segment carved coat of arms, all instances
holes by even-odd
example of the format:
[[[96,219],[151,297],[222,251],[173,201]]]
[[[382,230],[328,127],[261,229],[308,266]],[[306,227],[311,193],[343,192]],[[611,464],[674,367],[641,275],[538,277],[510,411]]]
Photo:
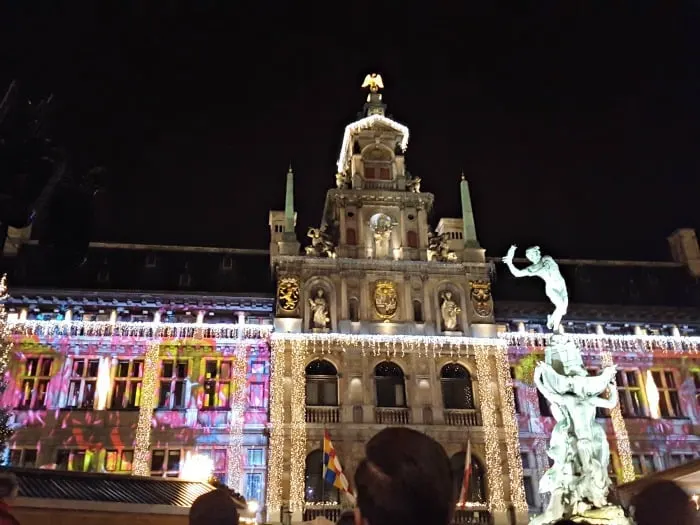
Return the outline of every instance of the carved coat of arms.
[[[396,284],[391,281],[378,281],[375,283],[374,294],[374,302],[375,310],[378,316],[383,319],[390,319],[394,317],[398,308],[398,294]]]
[[[491,316],[493,309],[491,299],[490,282],[486,281],[470,281],[471,288],[470,295],[472,306],[476,314],[481,317],[487,317]]]
[[[292,312],[296,310],[299,303],[300,291],[299,280],[295,277],[287,277],[280,279],[278,284],[277,295],[278,306],[281,311],[286,312]]]

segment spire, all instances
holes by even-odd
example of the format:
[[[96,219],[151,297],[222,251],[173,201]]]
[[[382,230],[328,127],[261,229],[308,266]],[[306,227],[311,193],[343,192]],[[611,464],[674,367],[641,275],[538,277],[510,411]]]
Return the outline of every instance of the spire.
[[[462,171],[460,187],[463,221],[463,235],[465,248],[481,248],[476,235],[475,223],[468,183],[463,172]]]
[[[367,98],[367,102],[364,106],[364,116],[379,115],[385,116],[386,105],[382,103],[382,96],[379,92],[379,89],[384,89],[383,81],[381,75],[376,73],[367,74],[361,87],[369,88],[370,92]]]
[[[295,223],[294,198],[294,183],[293,179],[294,177],[291,162],[287,173],[286,184],[285,211],[285,220],[284,233],[294,235]]]

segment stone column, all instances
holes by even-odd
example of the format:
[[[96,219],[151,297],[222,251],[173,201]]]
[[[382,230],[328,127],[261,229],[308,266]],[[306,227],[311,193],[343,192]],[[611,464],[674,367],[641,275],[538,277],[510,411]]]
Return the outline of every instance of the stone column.
[[[291,345],[291,365],[290,369],[291,387],[290,412],[291,416],[290,425],[291,439],[290,470],[289,474],[290,484],[290,491],[289,502],[294,522],[302,521],[305,499],[304,489],[305,485],[306,439],[306,414],[305,381],[306,342],[294,340]]]
[[[266,510],[267,522],[281,522],[280,510],[282,503],[282,477],[283,471],[285,435],[284,426],[284,383],[286,371],[284,351],[284,343],[278,339],[272,339],[271,348],[270,406],[270,421],[268,445],[268,474],[267,479]]]

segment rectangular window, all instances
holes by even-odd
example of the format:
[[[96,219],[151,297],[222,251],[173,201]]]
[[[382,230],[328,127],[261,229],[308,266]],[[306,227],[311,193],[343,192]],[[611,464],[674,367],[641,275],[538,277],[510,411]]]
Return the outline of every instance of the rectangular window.
[[[262,502],[263,474],[255,472],[256,473],[245,473],[245,485],[244,496],[247,501],[255,501]]]
[[[266,361],[253,361],[251,364],[251,374],[256,375],[261,375],[268,374],[268,367]]]
[[[225,448],[213,448],[209,449],[197,449],[197,454],[203,456],[210,458],[212,460],[213,468],[212,474],[220,481],[224,483],[226,482],[227,466],[227,456]]]
[[[184,360],[162,360],[161,365],[159,398],[158,407],[169,409],[181,409],[186,407],[186,381],[188,377],[188,361]]]
[[[111,409],[134,409],[140,406],[142,387],[144,361],[140,359],[128,360],[119,360],[117,364],[112,392],[112,396]]]
[[[264,452],[262,448],[251,448],[247,450],[247,467],[264,467]]]
[[[379,170],[379,179],[382,180],[391,180],[391,171],[389,167],[380,167]]]
[[[31,468],[37,467],[37,457],[38,453],[37,449],[11,449],[10,452],[9,464],[14,467]]]
[[[552,415],[549,403],[539,390],[537,390],[538,402],[539,407],[541,416],[547,417],[551,417]]]
[[[346,244],[351,246],[355,246],[357,243],[356,230],[353,228],[346,228]]]
[[[669,468],[673,468],[692,461],[695,459],[695,455],[691,453],[684,454],[670,454],[670,461]]]
[[[249,387],[248,404],[248,408],[266,408],[265,386],[264,383],[250,383]]]
[[[87,451],[84,449],[58,449],[56,455],[56,469],[59,470],[82,471],[87,471],[89,466]]]
[[[632,459],[634,471],[637,476],[644,476],[652,473],[656,471],[653,455],[649,454],[633,454]]]
[[[365,166],[364,169],[364,178],[367,179],[376,179],[377,177],[375,168],[370,166]]]
[[[52,371],[53,358],[49,357],[30,357],[25,360],[23,373],[19,381],[21,385],[20,399],[17,408],[20,409],[42,409],[46,407],[48,387]]]
[[[158,477],[166,477],[175,478],[179,476],[182,453],[181,449],[157,449],[152,451],[151,466],[151,476]]]
[[[619,398],[619,404],[623,417],[644,417],[644,413],[642,400],[640,374],[638,370],[618,370],[616,376],[617,387]]]
[[[410,248],[418,248],[418,236],[416,232],[412,230],[407,231],[407,246]]]
[[[96,395],[96,387],[99,365],[99,359],[83,358],[75,358],[73,362],[68,390],[67,405],[68,408],[82,409],[93,409]]]
[[[104,469],[108,472],[131,472],[132,469],[134,450],[106,450]]]
[[[677,386],[673,370],[652,370],[652,376],[659,393],[659,409],[660,413],[663,418],[678,418],[683,417]]]
[[[205,409],[229,408],[230,404],[232,372],[232,361],[228,360],[206,360],[205,365],[204,394],[203,407]]]

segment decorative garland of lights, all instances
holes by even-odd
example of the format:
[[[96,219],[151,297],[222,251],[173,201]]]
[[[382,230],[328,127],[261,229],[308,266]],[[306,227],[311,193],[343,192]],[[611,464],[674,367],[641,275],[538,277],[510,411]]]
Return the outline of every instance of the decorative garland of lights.
[[[273,330],[273,325],[221,323],[174,323],[152,322],[70,321],[51,320],[47,321],[31,320],[14,320],[8,322],[13,332],[26,336],[53,337],[79,336],[88,337],[124,337],[174,339],[259,339],[268,337]]]
[[[618,455],[621,463],[621,482],[624,483],[634,481],[635,475],[629,438],[625,423],[620,407],[619,401],[611,411],[611,418],[617,444]],[[610,351],[601,351],[600,355],[601,367],[606,367],[613,366],[613,359]],[[616,377],[613,388],[617,388]]]
[[[231,405],[228,426],[229,439],[227,449],[227,485],[235,491],[241,490],[242,482],[242,474],[243,437],[246,397],[247,375],[247,350],[243,347],[238,347],[233,360],[233,390],[231,394]]]
[[[519,437],[515,408],[513,387],[508,358],[506,349],[498,346],[495,350],[496,366],[498,377],[498,383],[501,396],[502,416],[505,434],[510,487],[510,500],[517,512],[528,512],[528,507],[524,489],[522,459],[520,454]]]
[[[303,511],[305,499],[305,474],[306,452],[306,407],[305,390],[306,380],[305,373],[307,342],[298,339],[291,342],[291,365],[290,376],[292,381],[291,390],[291,446],[290,469],[290,492],[289,499],[291,511]]]
[[[4,303],[8,297],[8,292],[6,275],[2,275],[0,278],[0,376],[3,375],[9,364],[11,352],[13,345],[11,338],[9,337],[11,332],[11,323],[7,321],[7,314]],[[3,379],[0,377],[0,381]]]
[[[150,476],[150,442],[154,409],[156,404],[156,388],[158,373],[160,341],[153,341],[149,345],[145,354],[141,400],[138,417],[134,447],[134,455],[132,471],[133,475]]]
[[[282,501],[282,474],[284,466],[283,452],[284,448],[284,387],[285,365],[284,344],[278,339],[272,339],[271,344],[271,350],[270,355],[271,365],[269,404],[270,402],[270,413],[268,455],[267,504],[267,522],[274,521],[272,513],[279,511]]]
[[[584,352],[588,351],[594,353],[601,349],[615,353],[620,352],[656,352],[678,354],[700,354],[700,337],[682,337],[647,335],[577,334],[567,334],[567,337],[575,342],[580,349]],[[553,334],[547,334],[516,332],[499,333],[499,338],[507,342],[509,346],[530,347],[544,347],[550,340]]]
[[[364,129],[371,128],[374,124],[381,123],[397,131],[403,135],[400,145],[402,151],[406,151],[409,138],[409,128],[383,115],[374,114],[356,121],[346,126],[341,147],[340,155],[337,162],[337,168],[339,173],[344,173],[349,161],[349,157],[352,153],[350,148],[352,135]]]
[[[317,333],[300,334],[278,333],[273,333],[270,340],[295,341],[300,341],[314,353],[329,354],[335,351],[345,352],[349,350],[359,349],[362,355],[397,357],[403,356],[408,353],[431,358],[444,356],[457,357],[465,357],[469,355],[470,348],[477,346],[499,346],[505,348],[508,343],[502,339],[492,338],[428,336],[384,335],[361,335],[330,333],[321,334]]]
[[[477,346],[475,350],[476,368],[485,439],[485,458],[487,466],[488,504],[490,511],[506,511],[503,490],[503,478],[501,466],[500,449],[496,416],[496,410],[492,393],[490,391],[490,377],[489,348],[485,346]]]

